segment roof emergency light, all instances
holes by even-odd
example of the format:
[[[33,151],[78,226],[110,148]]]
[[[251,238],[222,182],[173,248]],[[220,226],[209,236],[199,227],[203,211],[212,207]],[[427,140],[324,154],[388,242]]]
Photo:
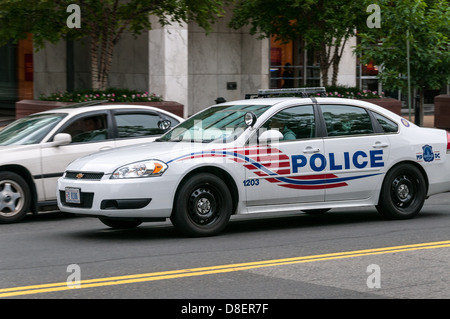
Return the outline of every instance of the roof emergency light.
[[[302,97],[307,97],[311,94],[316,94],[325,95],[326,91],[325,87],[306,87],[304,88],[296,88],[274,89],[259,89],[257,94],[246,94],[244,99],[251,99],[253,95],[253,97],[258,98],[263,98],[275,96],[296,96],[300,95]]]

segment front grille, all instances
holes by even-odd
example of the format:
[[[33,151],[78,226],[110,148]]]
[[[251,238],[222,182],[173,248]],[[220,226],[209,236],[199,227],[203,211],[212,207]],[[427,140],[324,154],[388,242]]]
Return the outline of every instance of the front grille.
[[[103,177],[104,173],[100,172],[81,172],[71,171],[67,171],[64,178],[69,179],[89,180],[99,180]]]
[[[86,209],[92,208],[94,193],[81,192],[80,196],[81,198],[81,204],[69,203],[66,202],[65,191],[60,191],[60,197],[62,205],[65,206],[71,207],[88,208]]]

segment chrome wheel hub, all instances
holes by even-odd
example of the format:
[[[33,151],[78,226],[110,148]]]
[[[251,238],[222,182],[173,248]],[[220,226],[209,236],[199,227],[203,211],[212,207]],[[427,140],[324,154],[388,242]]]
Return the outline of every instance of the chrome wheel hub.
[[[206,198],[201,198],[197,203],[197,210],[199,214],[204,215],[209,213],[211,209],[211,205],[210,201]]]
[[[23,203],[20,186],[17,185],[11,181],[5,181],[0,184],[0,215],[7,216],[11,216],[11,214],[14,214],[21,210]]]
[[[398,197],[401,199],[406,199],[408,197],[409,193],[409,189],[407,185],[403,184],[399,186],[397,190]]]
[[[200,187],[193,192],[190,197],[190,216],[194,222],[200,225],[206,225],[214,221],[217,217],[218,209],[216,199],[210,189],[202,187]]]

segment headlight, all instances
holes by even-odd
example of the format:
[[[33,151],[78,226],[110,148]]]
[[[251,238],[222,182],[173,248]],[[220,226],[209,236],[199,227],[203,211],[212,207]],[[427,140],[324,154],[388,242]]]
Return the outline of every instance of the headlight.
[[[134,178],[157,176],[162,175],[168,167],[164,162],[156,160],[149,160],[128,164],[120,167],[113,172],[111,179]]]

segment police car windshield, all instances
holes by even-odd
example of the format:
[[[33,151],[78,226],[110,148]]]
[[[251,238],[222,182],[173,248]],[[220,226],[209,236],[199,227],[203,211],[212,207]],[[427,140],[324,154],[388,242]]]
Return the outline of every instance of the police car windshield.
[[[270,107],[270,105],[217,105],[209,108],[199,113],[188,119],[161,137],[156,141],[189,142],[209,143],[212,142],[222,142],[226,143],[235,140],[238,136],[242,134],[247,127],[244,120],[244,115],[248,112],[253,112],[256,116],[260,115]]]
[[[22,118],[12,123],[0,131],[0,145],[17,145],[38,144],[67,114],[65,113],[48,113],[44,114],[38,114]]]

